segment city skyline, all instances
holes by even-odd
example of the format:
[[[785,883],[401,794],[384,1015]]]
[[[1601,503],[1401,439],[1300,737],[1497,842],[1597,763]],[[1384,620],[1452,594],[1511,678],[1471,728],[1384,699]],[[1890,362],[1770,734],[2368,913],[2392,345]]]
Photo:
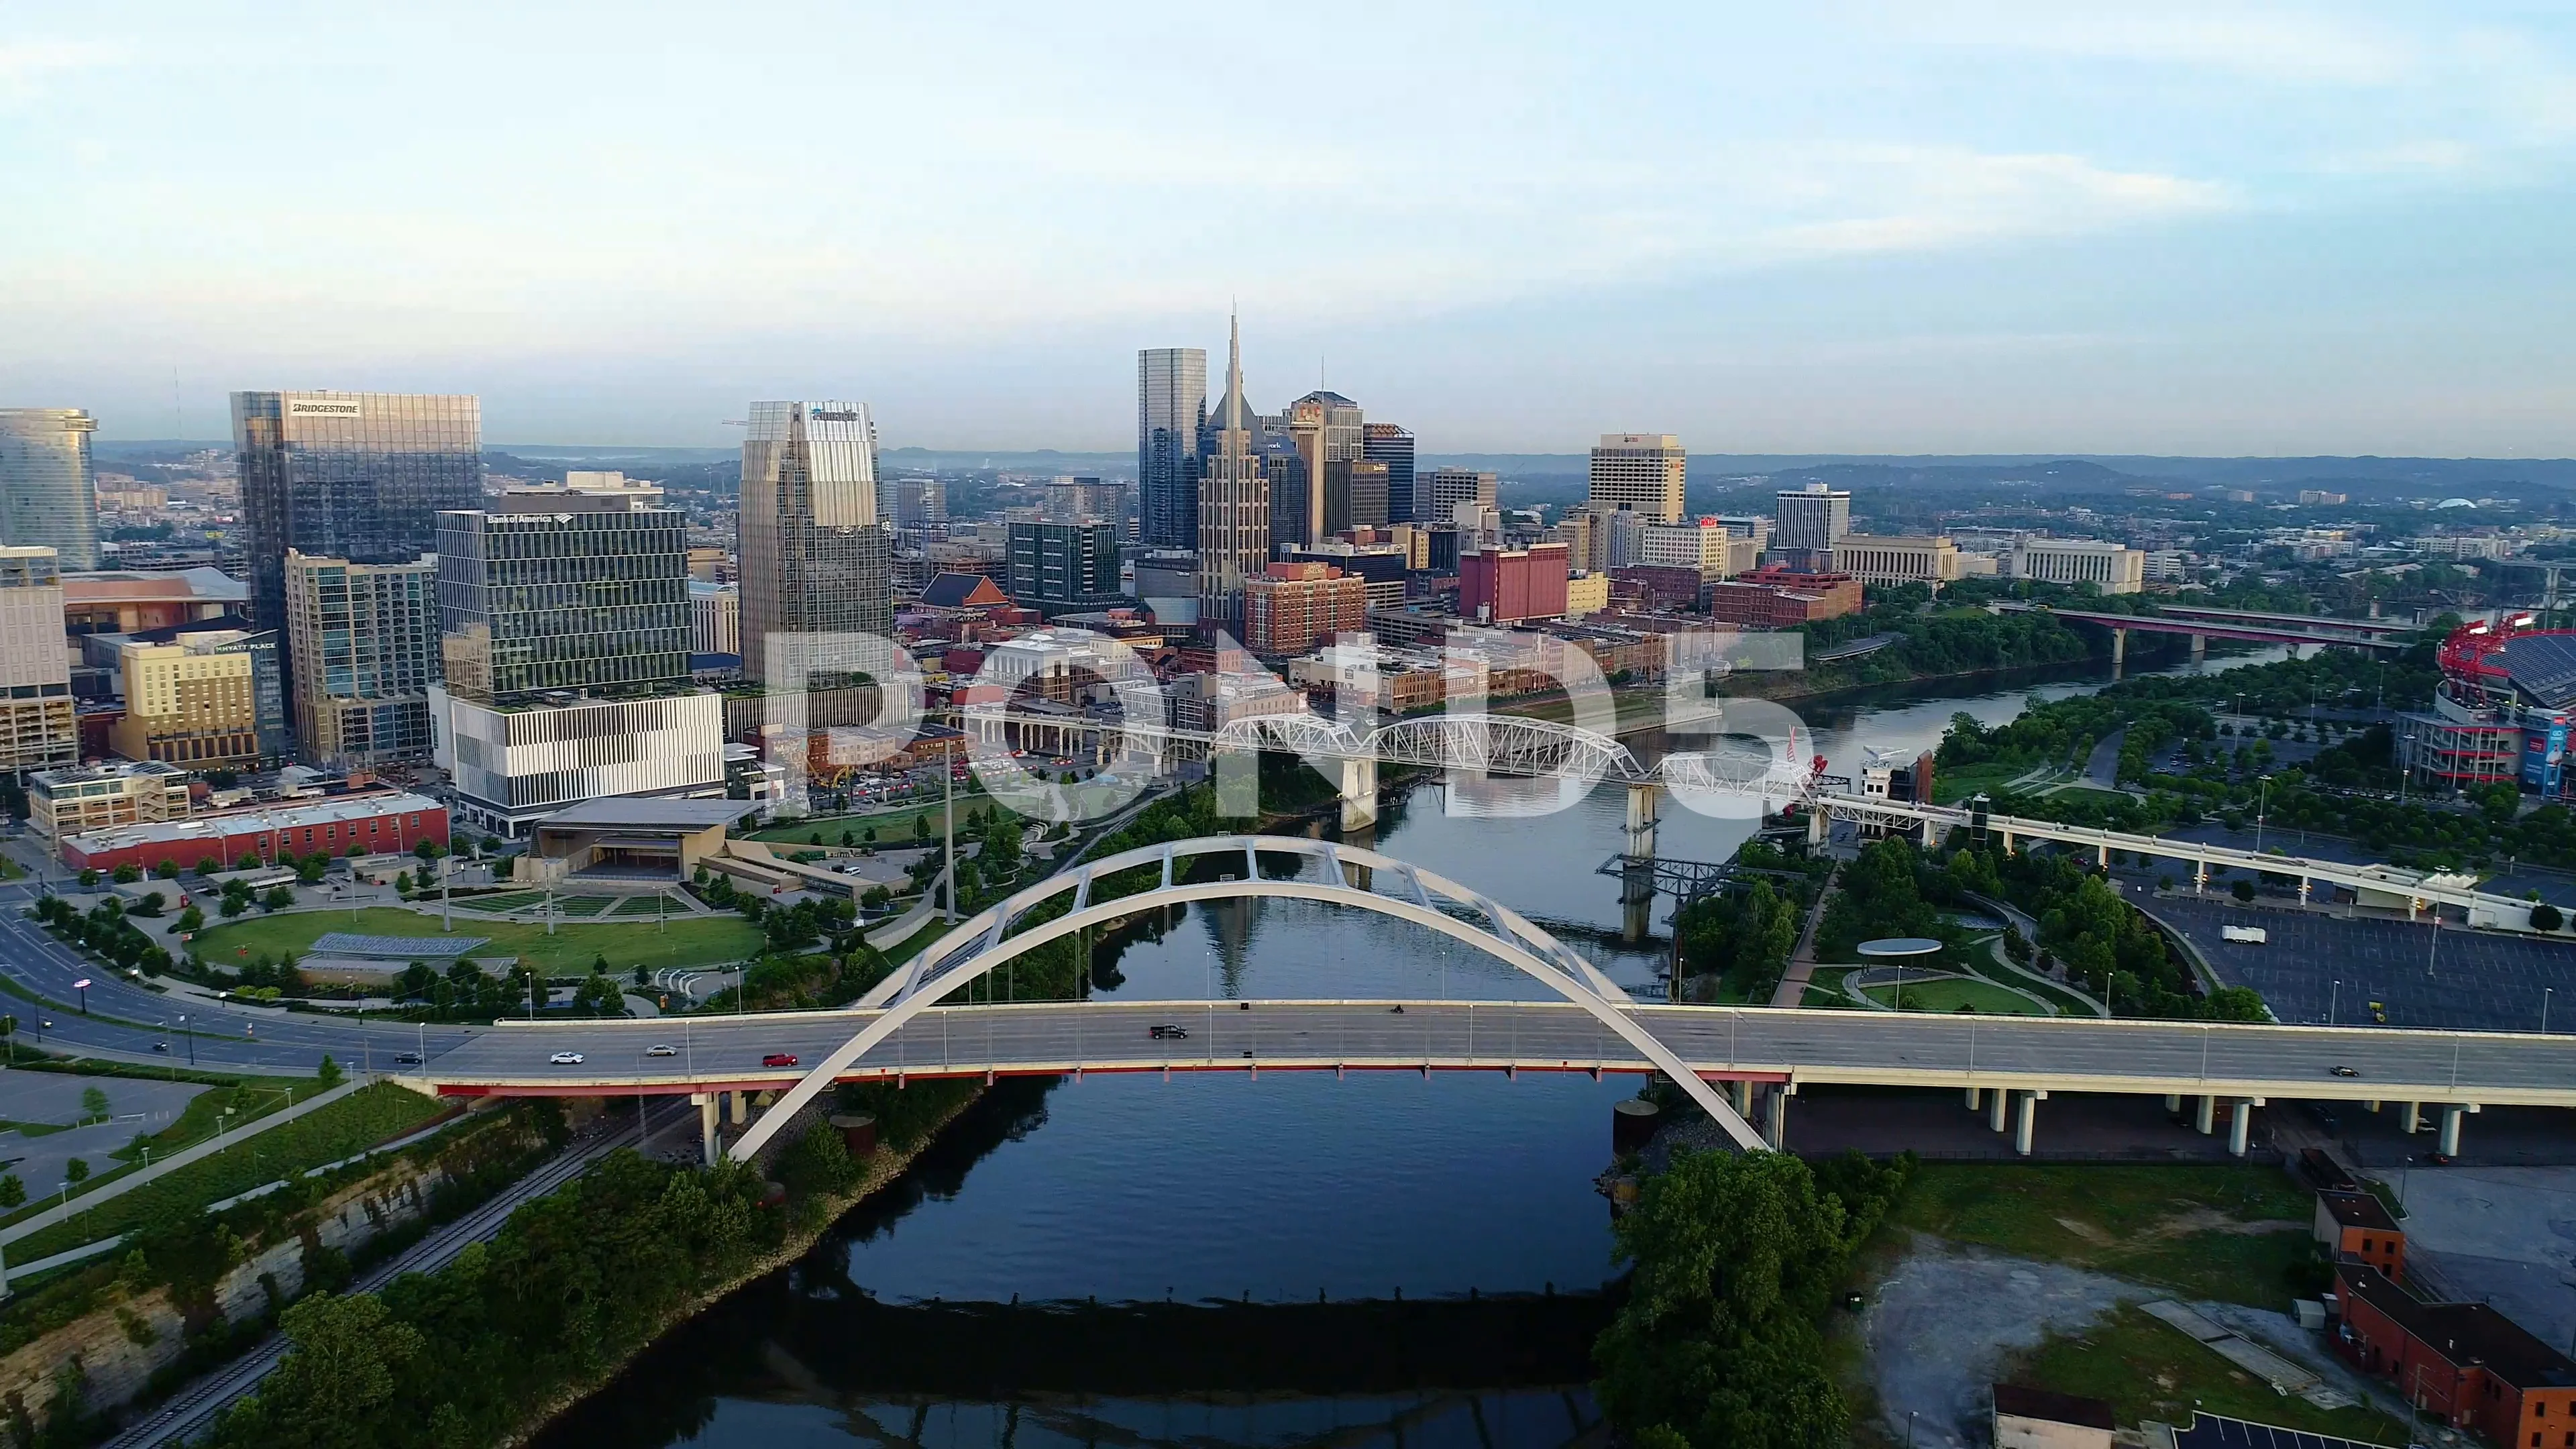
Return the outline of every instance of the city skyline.
[[[217,436],[223,393],[270,378],[489,398],[488,436],[594,444],[724,446],[743,397],[801,396],[823,377],[877,407],[890,445],[1122,450],[1138,349],[1211,345],[1234,297],[1263,343],[1249,365],[1274,401],[1320,384],[1406,420],[1427,452],[1574,452],[1599,431],[1666,428],[1720,452],[2563,455],[2576,451],[2575,301],[2555,261],[2571,215],[2570,31],[2564,20],[2506,9],[2054,8],[1998,1],[1784,16],[1740,8],[1466,18],[1432,8],[1383,13],[1297,114],[1211,113],[1175,137],[1149,72],[1215,68],[1260,43],[1257,18],[1155,12],[1009,22],[951,12],[798,19],[795,52],[652,5],[607,30],[573,10],[318,15],[255,47],[224,14],[141,3],[119,22],[67,11],[0,40],[0,124],[18,193],[53,200],[0,242],[0,334],[40,342],[0,356],[0,393],[12,406],[88,408],[107,439]],[[863,186],[812,186],[816,161],[765,139],[819,126],[827,84],[862,59],[908,127],[855,168]],[[283,197],[233,187],[234,158],[281,146],[294,153],[300,184]],[[366,115],[367,148],[304,145],[356,114]],[[583,53],[602,86],[566,86],[544,56]],[[767,224],[735,222],[753,192]]]

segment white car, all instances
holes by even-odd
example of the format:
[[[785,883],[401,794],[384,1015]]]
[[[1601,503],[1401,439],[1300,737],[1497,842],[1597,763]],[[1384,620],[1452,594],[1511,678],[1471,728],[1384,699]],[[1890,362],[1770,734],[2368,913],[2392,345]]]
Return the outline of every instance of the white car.
[[[557,1065],[580,1065],[585,1061],[582,1053],[570,1051],[559,1051],[551,1055],[549,1059],[550,1064]]]
[[[644,1055],[651,1058],[664,1058],[677,1056],[677,1049],[666,1043],[657,1043],[647,1049]]]

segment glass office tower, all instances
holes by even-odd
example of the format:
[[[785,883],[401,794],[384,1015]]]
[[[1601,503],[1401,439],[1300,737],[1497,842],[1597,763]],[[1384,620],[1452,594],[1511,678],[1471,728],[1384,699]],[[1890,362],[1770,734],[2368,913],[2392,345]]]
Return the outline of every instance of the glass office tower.
[[[1139,524],[1141,541],[1149,548],[1195,548],[1197,541],[1197,517],[1202,464],[1199,444],[1207,426],[1206,352],[1198,348],[1141,349],[1138,354],[1138,430]]]
[[[451,695],[481,703],[508,703],[544,692],[617,691],[688,681],[691,614],[687,590],[685,514],[673,509],[635,507],[559,512],[569,504],[562,495],[503,494],[503,511],[448,511],[438,516],[437,591],[446,686]]]
[[[744,445],[738,531],[741,646],[745,679],[766,682],[767,639],[773,634],[891,634],[891,540],[876,511],[875,431],[867,407],[853,402],[754,402]]]
[[[97,422],[82,409],[0,409],[0,546],[52,548],[63,571],[94,571],[100,567],[95,482],[90,444]]]
[[[1363,429],[1363,456],[1365,460],[1383,464],[1387,471],[1384,523],[1418,522],[1420,511],[1416,494],[1416,439],[1409,430],[1391,423],[1367,422]]]
[[[248,545],[252,618],[263,628],[282,631],[286,628],[284,561],[288,549],[368,564],[409,562],[433,550],[441,511],[480,507],[483,496],[479,450],[479,401],[472,396],[321,392],[239,392],[232,395],[234,429]]]

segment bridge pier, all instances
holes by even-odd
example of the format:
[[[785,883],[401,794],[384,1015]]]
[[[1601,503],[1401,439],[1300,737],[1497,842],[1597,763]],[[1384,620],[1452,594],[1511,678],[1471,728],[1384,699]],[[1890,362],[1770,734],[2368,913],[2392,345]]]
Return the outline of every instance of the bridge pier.
[[[2112,644],[2112,661],[2116,679],[2124,665],[2129,630],[2122,627],[2115,627],[2111,630]]]
[[[2421,1103],[2410,1101],[2402,1104],[2400,1114],[2400,1126],[2402,1132],[2410,1135],[2420,1132],[2423,1128]]]
[[[2020,1099],[2015,1132],[2015,1150],[2018,1155],[2029,1156],[2034,1151],[2036,1103],[2047,1095],[2044,1090],[2031,1090],[2018,1093]]]
[[[1811,804],[1808,808],[1807,823],[1807,842],[1811,849],[1825,845],[1829,837],[1829,820],[1822,810]]]
[[[1354,756],[1342,760],[1339,787],[1341,806],[1340,828],[1347,833],[1373,826],[1378,817],[1377,776],[1377,759],[1367,756]]]
[[[2013,832],[2008,828],[2000,829],[2000,837],[2002,852],[2008,856],[2014,853],[2015,848]]]
[[[1651,781],[1631,783],[1627,788],[1626,815],[1622,856],[1631,861],[1650,861],[1657,855],[1658,787]]]
[[[1965,1088],[1965,1103],[1967,1110],[1974,1112],[1980,1109],[1982,1105],[1983,1089],[1973,1086]]]
[[[2481,1111],[2477,1104],[2442,1104],[2437,1150],[2443,1157],[2454,1158],[2459,1154],[2462,1120],[2465,1114]]]
[[[2194,894],[2204,894],[2209,876],[2208,863],[2204,860],[2194,860]]]
[[[2301,876],[2299,882],[2299,900],[2302,906],[2309,905],[2312,887],[2312,879],[2306,876]]]
[[[2164,1109],[2169,1113],[2179,1113],[2182,1106],[2182,1097],[2178,1094],[2167,1094],[2164,1098]]]
[[[2213,1135],[2215,1128],[2215,1096],[2204,1094],[2194,1098],[2194,1128],[2200,1135]]]
[[[1773,1085],[1769,1091],[1764,1133],[1766,1143],[1773,1151],[1785,1151],[1788,1107],[1794,1084],[1784,1082]]]
[[[1989,1129],[1999,1133],[2007,1130],[2010,1092],[2003,1088],[1995,1088],[1989,1094]]]
[[[720,1159],[719,1122],[717,1105],[714,1093],[693,1093],[690,1100],[699,1107],[703,1162],[712,1168]]]
[[[1730,1083],[1731,1104],[1738,1115],[1749,1119],[1753,1116],[1755,1108],[1754,1097],[1754,1083],[1747,1079],[1737,1079]]]
[[[2250,1149],[2250,1127],[2253,1109],[2262,1099],[2239,1098],[2232,1101],[2229,1143],[2230,1154],[2239,1158],[2247,1157]]]
[[[739,1091],[725,1092],[728,1116],[732,1125],[739,1126],[747,1125],[748,1119],[747,1094]]]
[[[2206,660],[2208,640],[2206,635],[2195,633],[2188,636],[2189,644],[2188,658],[2192,664],[2200,664]]]

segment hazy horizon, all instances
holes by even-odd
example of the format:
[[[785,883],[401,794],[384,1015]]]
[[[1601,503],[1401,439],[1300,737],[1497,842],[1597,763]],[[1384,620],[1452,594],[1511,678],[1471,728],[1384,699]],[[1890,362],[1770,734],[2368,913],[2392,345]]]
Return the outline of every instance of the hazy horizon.
[[[1579,453],[1602,431],[1662,431],[1728,454],[2564,457],[2575,453],[2576,20],[2492,0],[2445,7],[1939,0],[1921,5],[1307,8],[1294,21],[1331,54],[1290,92],[1271,79],[1282,21],[1264,13],[1140,3],[1092,13],[761,3],[723,13],[656,0],[617,9],[467,0],[424,12],[132,1],[14,16],[0,43],[0,173],[17,205],[0,250],[0,406],[86,406],[111,439],[221,434],[227,390],[281,387],[476,393],[489,437],[596,438],[592,446],[725,446],[754,398],[855,397],[872,403],[889,446],[970,436],[1003,450],[1132,448],[1136,349],[1200,345],[1221,373],[1228,305],[1241,306],[1250,395],[1271,408],[1324,381],[1442,453]]]

